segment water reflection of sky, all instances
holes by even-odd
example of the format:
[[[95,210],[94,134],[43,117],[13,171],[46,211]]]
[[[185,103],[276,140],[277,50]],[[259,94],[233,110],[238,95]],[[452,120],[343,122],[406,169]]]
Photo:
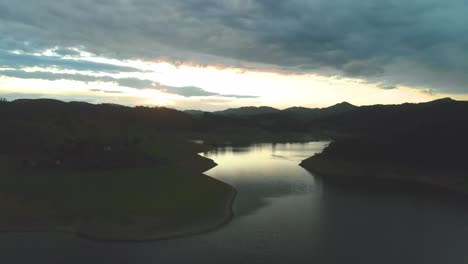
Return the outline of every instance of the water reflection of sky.
[[[235,147],[235,146],[222,148],[202,154],[206,157],[215,160],[219,165],[206,173],[208,175],[221,180],[235,187],[239,192],[234,209],[237,215],[248,214],[268,204],[269,198],[291,195],[303,194],[310,191],[314,184],[314,178],[306,171],[297,165],[303,160],[311,156],[316,153],[320,152],[327,143],[325,142],[312,142],[301,144],[257,144],[250,146]]]

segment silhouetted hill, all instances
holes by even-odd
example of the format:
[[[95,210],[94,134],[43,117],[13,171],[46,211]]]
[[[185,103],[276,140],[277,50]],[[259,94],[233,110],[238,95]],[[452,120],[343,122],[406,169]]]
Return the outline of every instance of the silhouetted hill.
[[[456,102],[457,101],[451,98],[447,97],[448,98],[443,98],[435,100],[432,101],[427,103],[428,104],[448,104]]]
[[[321,110],[325,110],[330,113],[340,113],[347,112],[353,110],[354,110],[358,107],[347,102],[344,102],[337,104],[327,108]]]
[[[275,108],[265,106],[257,107],[250,106],[250,107],[231,108],[223,111],[212,112],[215,114],[230,116],[248,116],[265,114],[278,113],[280,112],[280,110]]]
[[[358,107],[353,105],[345,102],[328,107],[322,108],[291,107],[283,110],[265,106],[257,107],[250,106],[248,107],[232,108],[222,111],[218,111],[211,113],[213,114],[229,116],[242,117],[262,116],[271,118],[273,115],[284,116],[291,118],[302,120],[310,120],[322,118],[337,114],[343,113],[357,109]],[[194,111],[190,110],[186,112],[193,115],[199,115],[205,112],[201,111]]]
[[[345,112],[341,114],[318,120],[309,123],[309,127],[317,127],[324,130],[333,131],[339,134],[354,135],[358,136],[365,135],[385,135],[398,133],[407,134],[413,130],[420,130],[421,135],[432,134],[435,132],[429,128],[437,129],[447,125],[447,131],[456,131],[455,127],[465,127],[464,116],[467,110],[468,102],[443,99],[425,103],[413,104],[407,103],[399,105],[377,105],[360,107],[352,111]],[[426,132],[421,128],[427,127]]]
[[[288,108],[283,110],[284,113],[289,113],[290,117],[302,120],[306,120],[310,121],[311,120],[325,118],[330,116],[339,114],[354,110],[358,108],[358,107],[348,103],[344,102],[325,108],[314,108],[294,107]]]
[[[207,112],[199,110],[184,110],[183,112],[196,117],[200,117],[207,113]]]

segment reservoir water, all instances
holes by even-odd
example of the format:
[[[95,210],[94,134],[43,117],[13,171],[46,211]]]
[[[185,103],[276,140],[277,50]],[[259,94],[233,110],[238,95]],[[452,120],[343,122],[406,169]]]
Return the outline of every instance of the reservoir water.
[[[191,237],[163,241],[128,243],[95,242],[77,238],[71,235],[52,233],[0,233],[0,263],[171,263],[371,263],[423,263],[468,264],[468,203],[462,198],[428,189],[395,187],[389,188],[351,188],[323,183],[312,174],[298,166],[301,160],[321,151],[327,143],[323,141],[303,144],[261,144],[244,147],[223,147],[203,155],[216,161],[219,165],[205,174],[235,186],[238,192],[234,207],[235,216],[230,223],[215,231]]]

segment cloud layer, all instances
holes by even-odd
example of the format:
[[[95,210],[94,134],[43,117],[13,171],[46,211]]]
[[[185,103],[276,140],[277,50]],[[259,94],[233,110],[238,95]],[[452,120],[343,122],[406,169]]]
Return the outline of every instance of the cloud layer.
[[[210,92],[201,88],[192,86],[182,87],[178,87],[162,85],[151,80],[135,78],[116,78],[108,76],[99,76],[79,74],[59,73],[55,73],[47,71],[25,71],[20,69],[18,70],[0,70],[0,76],[26,79],[36,79],[52,81],[61,80],[69,80],[83,82],[107,82],[114,83],[120,86],[138,89],[152,89],[167,93],[178,95],[185,97],[207,97],[214,96],[234,98],[257,98],[257,96],[233,95]],[[121,93],[120,91],[96,89],[92,89],[90,90],[96,92],[115,93]]]
[[[179,1],[169,0],[61,0],[26,0],[20,1],[0,0],[0,48],[4,50],[19,50],[31,51],[60,46],[64,55],[71,51],[66,47],[79,47],[101,56],[124,59],[134,58],[148,60],[163,58],[201,63],[232,63],[236,61],[270,64],[293,69],[363,78],[377,82],[386,82],[386,88],[401,84],[426,87],[445,92],[467,93],[468,73],[468,32],[466,26],[468,22],[468,7],[464,0],[412,0],[366,0],[362,1],[344,0],[294,0],[288,1],[266,0],[190,0]]]
[[[0,67],[11,68],[41,67],[43,68],[48,67],[52,67],[60,69],[76,70],[81,71],[103,72],[107,73],[128,72],[141,72],[141,70],[136,68],[116,65],[112,64],[95,62],[68,58],[67,59],[60,56],[44,56],[29,54],[19,54],[8,52],[4,50],[0,50]]]

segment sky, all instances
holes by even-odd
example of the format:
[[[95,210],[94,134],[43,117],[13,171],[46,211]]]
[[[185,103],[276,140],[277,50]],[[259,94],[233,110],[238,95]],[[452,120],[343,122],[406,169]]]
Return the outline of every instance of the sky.
[[[219,110],[233,107],[266,105],[281,108],[295,106],[324,107],[345,101],[358,105],[423,102],[445,97],[468,101],[468,6],[464,0],[358,0],[150,0],[0,0],[0,96],[9,100],[21,98],[53,98],[66,101],[85,101],[93,103],[114,103],[130,105],[165,106],[178,109]]]

